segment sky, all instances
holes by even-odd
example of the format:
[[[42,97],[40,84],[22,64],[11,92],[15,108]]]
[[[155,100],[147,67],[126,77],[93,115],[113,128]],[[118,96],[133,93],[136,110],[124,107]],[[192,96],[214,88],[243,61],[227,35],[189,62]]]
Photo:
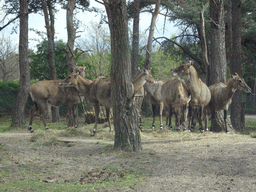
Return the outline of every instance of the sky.
[[[65,42],[67,42],[66,18],[66,10],[62,9],[58,9],[61,10],[57,12],[55,22],[55,36],[57,37],[56,41],[61,39]],[[168,18],[166,23],[164,32],[163,33],[164,20],[163,16],[159,15],[157,19],[157,23],[154,37],[159,37],[164,36],[170,38],[173,34],[178,35],[178,28],[174,26],[174,23],[168,22]],[[80,37],[86,36],[86,25],[88,28],[90,21],[96,22],[100,22],[100,16],[95,13],[89,12],[82,12],[76,15],[77,18],[82,21],[82,24],[78,30],[83,32],[78,34],[82,36]],[[45,23],[43,15],[37,14],[29,14],[29,29],[32,28],[41,31],[46,32]],[[152,16],[148,13],[141,13],[140,16],[140,31],[148,36],[148,29],[150,25]],[[11,33],[13,25],[11,25],[6,28],[0,32],[0,36],[2,35],[11,37],[13,43],[17,46],[18,51],[19,35],[14,33],[12,35]],[[40,40],[41,38],[33,31],[29,30],[29,48],[35,50],[38,43],[35,39]],[[90,7],[92,6],[100,8],[103,10],[105,10],[104,6],[100,4],[93,0],[92,0]],[[0,0],[0,8],[4,4],[3,0]],[[3,17],[3,13],[0,9],[0,17]],[[130,26],[132,30],[132,22],[130,22]],[[4,24],[0,24],[1,27]],[[17,32],[19,33],[19,28]]]

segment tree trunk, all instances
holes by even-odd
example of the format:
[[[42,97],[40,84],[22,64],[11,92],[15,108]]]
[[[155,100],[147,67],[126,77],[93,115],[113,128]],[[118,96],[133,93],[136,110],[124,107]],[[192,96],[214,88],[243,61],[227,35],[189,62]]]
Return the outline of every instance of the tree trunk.
[[[202,8],[200,14],[200,18],[201,22],[200,31],[199,30],[201,44],[202,50],[202,54],[204,62],[206,74],[206,83],[208,86],[210,82],[209,71],[209,66],[210,66],[208,58],[207,39],[206,41],[205,27],[204,14],[204,13],[206,9],[209,5],[209,0]]]
[[[156,4],[154,13],[153,13],[151,22],[149,34],[147,47],[146,54],[146,58],[145,65],[144,65],[146,69],[150,69],[151,67],[151,59],[152,45],[154,33],[155,28],[156,24],[156,20],[159,13],[160,8],[161,0],[156,0],[156,1],[155,5]]]
[[[69,2],[68,0],[67,11],[67,31],[68,37],[67,48],[67,52],[66,56],[68,65],[68,68],[69,74],[75,72],[76,70],[76,64],[75,57],[73,49],[74,49],[74,44],[75,40],[76,30],[74,27],[73,20],[73,14],[75,6],[76,1],[74,0],[70,0]]]
[[[225,33],[224,12],[224,7],[223,0],[210,0],[210,8],[211,30],[211,50],[210,71],[210,85],[216,84],[221,82],[226,83],[226,60],[225,39]],[[215,121],[211,122],[213,123],[213,131],[225,130],[225,128],[224,124],[220,124],[217,122],[222,122],[221,117],[218,115],[216,115]],[[219,112],[223,114],[223,111]]]
[[[69,74],[75,72],[77,67],[76,64],[75,57],[73,49],[74,49],[74,45],[76,33],[76,29],[74,28],[73,19],[73,14],[75,6],[76,1],[74,0],[70,0],[68,1],[67,10],[67,31],[68,37],[67,48],[67,52],[66,57],[68,65],[68,70]],[[69,126],[74,126],[75,124],[75,119],[73,118],[74,116],[74,112],[78,117],[78,109],[77,105],[73,105],[71,109],[66,109],[71,111],[70,112]],[[74,110],[76,111],[73,111]]]
[[[47,9],[47,4],[45,0],[41,0],[42,4],[43,12],[44,12],[45,22],[47,32],[48,44],[49,53],[48,57],[49,63],[49,79],[52,80],[56,79],[57,75],[56,77],[55,57],[54,59],[54,41],[53,37],[52,26],[50,26],[48,10]],[[57,107],[52,107],[52,122],[58,122],[59,120],[59,108]]]
[[[237,73],[238,75],[242,77],[241,53],[241,20],[242,16],[241,9],[241,0],[233,0],[232,3],[232,52],[230,62],[231,60],[230,71],[231,69],[231,74]],[[231,121],[234,128],[237,131],[243,130],[245,127],[245,123],[241,120],[244,119],[242,111],[243,111],[243,97],[242,92],[238,91],[236,91],[233,96],[231,106]]]
[[[136,109],[133,103],[129,105],[132,94],[131,69],[130,53],[129,48],[128,30],[127,9],[125,0],[113,0],[109,1],[104,1],[108,17],[110,31],[111,33],[111,51],[112,55],[111,74],[111,98],[113,109],[114,122],[115,134],[115,141],[114,148],[129,151],[137,151],[141,149],[141,141],[140,136],[138,119]]]
[[[30,85],[30,73],[29,69],[28,52],[28,1],[24,0],[20,0],[20,30],[19,51],[19,60],[20,74],[19,91],[15,105],[13,110],[12,127],[20,127],[24,126],[24,114],[25,106],[28,96]]]
[[[232,29],[232,0],[227,0],[226,10],[227,10],[226,16],[227,20],[226,25],[226,31],[227,31],[226,35],[226,39],[227,45],[226,43],[227,50],[226,48],[227,52],[227,64],[230,68],[230,65],[231,61],[230,61],[232,53],[232,34],[233,36]]]
[[[138,70],[138,61],[139,43],[139,23],[140,5],[140,0],[134,0],[134,7],[133,24],[133,35],[132,52],[132,77],[133,79],[136,75]]]
[[[225,38],[225,32],[224,13],[224,9],[223,0],[210,0],[210,6],[211,28],[211,51],[210,72],[210,85],[212,85],[221,82],[226,83],[226,59]]]

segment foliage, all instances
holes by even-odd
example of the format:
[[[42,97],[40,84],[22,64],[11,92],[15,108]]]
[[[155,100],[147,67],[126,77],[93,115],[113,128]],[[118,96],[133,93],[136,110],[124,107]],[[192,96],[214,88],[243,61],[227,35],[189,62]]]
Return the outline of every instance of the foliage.
[[[30,70],[30,74],[32,79],[35,79],[44,80],[49,77],[49,71],[48,56],[49,58],[48,49],[48,41],[44,40],[42,42],[37,45],[37,49],[36,53],[33,53],[28,56],[31,60],[31,64],[32,68]],[[55,62],[56,68],[57,78],[64,78],[66,77],[68,73],[68,69],[66,59],[66,44],[61,40],[57,40],[59,41],[55,41],[55,48],[54,52],[55,56]]]
[[[97,23],[90,22],[87,31],[89,35],[79,39],[79,41],[77,41],[77,47],[83,50],[87,50],[87,53],[86,53],[82,55],[81,56],[78,61],[77,61],[79,65],[85,65],[87,68],[87,78],[92,79],[97,78],[95,77],[106,75],[110,75],[110,62],[111,58],[110,49],[110,36],[109,31],[104,25],[100,25]]]
[[[256,29],[256,8],[255,3],[251,0],[250,1],[242,0],[242,47],[243,59],[242,63],[244,79],[251,88],[253,88],[256,75],[255,64],[256,66],[256,60],[255,56],[256,48],[256,37],[255,33]]]
[[[19,89],[19,81],[15,80],[15,81],[4,82],[0,81],[0,96],[1,94],[0,101],[0,113],[5,113],[12,114],[13,110],[13,108],[15,104]],[[29,98],[26,104],[26,109],[31,108],[32,106],[32,101],[30,97]]]
[[[170,78],[171,77],[170,70],[178,66],[182,62],[181,57],[181,55],[172,55],[166,54],[165,55],[164,50],[160,50],[156,52],[153,52],[152,55],[152,64],[151,62],[152,69],[152,73],[156,79],[162,80],[166,80]]]

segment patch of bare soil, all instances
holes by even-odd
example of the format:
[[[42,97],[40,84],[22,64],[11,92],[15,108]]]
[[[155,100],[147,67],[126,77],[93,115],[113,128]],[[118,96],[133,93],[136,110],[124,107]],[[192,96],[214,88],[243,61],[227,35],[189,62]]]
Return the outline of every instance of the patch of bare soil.
[[[95,141],[88,138],[80,139],[64,142],[62,140],[59,144],[52,146],[40,146],[30,141],[31,136],[26,133],[4,133],[0,135],[0,170],[2,174],[0,182],[7,182],[17,180],[36,180],[44,182],[55,183],[71,182],[90,183],[109,180],[125,179],[125,173],[129,170],[139,170],[147,176],[141,183],[126,190],[135,191],[209,191],[240,191],[247,192],[256,191],[256,139],[248,136],[233,134],[226,134],[222,133],[216,134],[210,133],[199,139],[150,141],[142,139],[143,150],[137,153],[129,153],[113,151],[112,147]],[[122,189],[106,189],[106,191],[122,191]],[[107,167],[115,167],[111,170]]]

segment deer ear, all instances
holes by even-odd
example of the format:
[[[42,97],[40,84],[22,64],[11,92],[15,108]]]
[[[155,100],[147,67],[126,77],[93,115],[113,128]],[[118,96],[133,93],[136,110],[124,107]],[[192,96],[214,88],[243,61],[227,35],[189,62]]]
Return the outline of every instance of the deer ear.
[[[194,64],[194,62],[190,60],[189,62],[190,66]]]
[[[188,98],[189,102],[191,99],[191,94]]]
[[[79,70],[76,74],[75,78],[77,79],[80,74],[80,72]]]
[[[147,69],[144,68],[142,69],[143,73],[147,73]]]

